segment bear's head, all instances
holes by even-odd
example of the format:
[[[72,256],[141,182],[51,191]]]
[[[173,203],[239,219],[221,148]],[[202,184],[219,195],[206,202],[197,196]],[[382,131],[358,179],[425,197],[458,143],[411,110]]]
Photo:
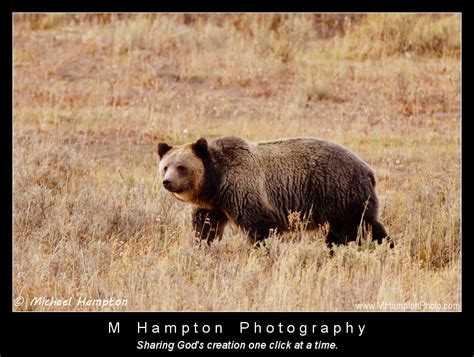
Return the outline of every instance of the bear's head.
[[[161,176],[163,186],[176,197],[181,200],[186,202],[197,203],[199,195],[203,186],[205,177],[205,172],[204,161],[208,154],[208,144],[206,139],[201,138],[195,142],[177,146],[171,146],[162,142],[158,144],[158,154],[160,158],[159,167],[159,172]]]

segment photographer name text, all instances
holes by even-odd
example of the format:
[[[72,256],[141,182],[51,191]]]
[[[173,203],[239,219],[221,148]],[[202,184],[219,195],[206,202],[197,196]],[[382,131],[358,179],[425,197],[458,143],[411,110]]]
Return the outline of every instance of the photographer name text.
[[[74,299],[71,297],[67,299],[61,299],[53,297],[49,298],[43,297],[34,297],[30,300],[29,305],[32,306],[52,306],[50,307],[59,306],[74,306],[78,307],[85,306],[99,306],[103,307],[108,306],[127,306],[129,300],[125,299],[118,299],[114,298],[102,299],[94,299],[84,296],[79,296]]]

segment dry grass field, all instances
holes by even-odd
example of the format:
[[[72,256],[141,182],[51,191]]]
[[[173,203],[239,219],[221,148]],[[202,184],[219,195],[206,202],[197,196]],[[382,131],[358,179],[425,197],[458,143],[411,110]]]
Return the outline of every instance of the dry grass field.
[[[230,14],[218,15],[167,14],[145,15],[111,14],[18,14],[14,16],[14,114],[13,153],[14,157],[13,278],[14,298],[22,296],[25,302],[12,307],[17,311],[343,311],[389,310],[457,311],[461,310],[460,216],[460,15],[328,14]],[[336,248],[334,256],[329,255],[322,232],[304,232],[297,223],[292,233],[271,238],[265,247],[253,248],[237,228],[228,228],[222,240],[208,247],[195,242],[190,223],[190,206],[178,202],[163,189],[157,174],[156,142],[185,143],[203,136],[209,139],[234,134],[254,141],[297,136],[314,136],[343,144],[368,162],[376,172],[381,218],[397,247],[352,244]],[[127,299],[127,306],[76,306],[77,299]],[[73,299],[70,306],[50,306],[31,303],[35,297]]]

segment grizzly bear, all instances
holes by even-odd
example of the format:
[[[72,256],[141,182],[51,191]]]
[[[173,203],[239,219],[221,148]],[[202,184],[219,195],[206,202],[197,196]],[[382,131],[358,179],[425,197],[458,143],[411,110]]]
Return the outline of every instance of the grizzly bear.
[[[378,219],[378,202],[375,190],[375,178],[372,169],[352,152],[338,144],[310,137],[293,138],[259,142],[251,142],[239,137],[223,137],[209,143],[203,137],[193,143],[176,146],[171,146],[165,143],[158,143],[159,169],[163,186],[178,199],[194,204],[192,223],[197,236],[209,243],[216,238],[220,239],[228,221],[245,230],[253,243],[264,240],[272,231],[281,232],[287,231],[289,226],[288,217],[291,212],[298,212],[307,222],[307,229],[315,229],[327,223],[329,228],[326,240],[328,245],[341,244],[356,240],[361,231],[371,230],[373,239],[380,243],[388,234]]]

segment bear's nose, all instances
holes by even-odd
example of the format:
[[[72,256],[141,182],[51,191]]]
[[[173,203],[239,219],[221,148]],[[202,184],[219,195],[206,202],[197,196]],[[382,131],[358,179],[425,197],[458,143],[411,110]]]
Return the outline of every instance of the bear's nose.
[[[167,189],[171,187],[172,183],[170,180],[167,179],[163,181],[163,186]]]

